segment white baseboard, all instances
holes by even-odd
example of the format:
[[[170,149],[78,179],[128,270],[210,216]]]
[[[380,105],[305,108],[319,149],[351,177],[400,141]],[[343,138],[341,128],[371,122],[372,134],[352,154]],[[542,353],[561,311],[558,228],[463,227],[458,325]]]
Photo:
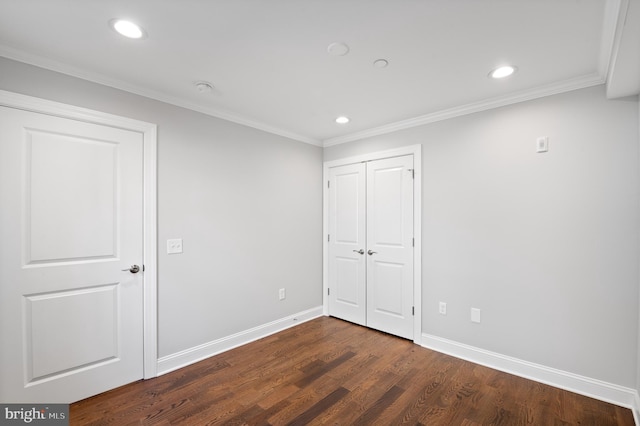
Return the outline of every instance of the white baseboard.
[[[421,346],[462,359],[508,373],[529,379],[600,400],[627,408],[630,408],[633,412],[636,425],[640,426],[640,399],[637,390],[613,384],[522,360],[431,335],[423,334]]]
[[[191,348],[166,356],[159,358],[157,368],[158,376],[162,375],[237,347],[254,341],[289,328],[318,317],[322,316],[322,305],[293,315],[228,336]]]

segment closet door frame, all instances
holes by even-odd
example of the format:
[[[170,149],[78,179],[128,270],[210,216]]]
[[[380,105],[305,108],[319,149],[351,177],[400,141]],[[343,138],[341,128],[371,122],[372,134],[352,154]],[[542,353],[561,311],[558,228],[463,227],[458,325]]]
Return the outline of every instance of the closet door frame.
[[[413,208],[415,245],[413,254],[414,268],[413,284],[414,300],[414,315],[413,342],[420,345],[422,332],[422,312],[421,259],[421,227],[422,215],[421,211],[422,179],[422,166],[421,145],[413,145],[405,147],[370,153],[324,162],[323,171],[323,312],[324,316],[329,316],[329,299],[328,295],[329,283],[328,267],[329,259],[329,245],[328,241],[329,229],[329,196],[328,185],[330,168],[352,164],[408,155],[414,155],[414,201]]]

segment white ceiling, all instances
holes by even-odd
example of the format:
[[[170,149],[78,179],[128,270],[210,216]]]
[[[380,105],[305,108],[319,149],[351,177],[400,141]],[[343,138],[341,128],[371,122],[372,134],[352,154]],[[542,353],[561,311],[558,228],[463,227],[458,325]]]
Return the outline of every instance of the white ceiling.
[[[310,143],[326,146],[414,125],[577,88],[605,83],[621,30],[620,12],[630,0],[139,0],[0,0],[0,55],[95,81]],[[127,40],[110,29],[107,22],[114,18],[128,18],[142,25],[149,35],[143,40]],[[486,76],[493,68],[506,63],[516,64],[518,72],[505,80],[492,80]],[[351,52],[344,56],[331,56],[326,49],[334,41],[348,44]],[[216,88],[212,93],[198,93],[193,83],[202,80],[210,81]],[[338,125],[333,121],[339,114],[351,117],[349,125]],[[389,67],[380,70],[372,65],[380,57],[389,61]]]

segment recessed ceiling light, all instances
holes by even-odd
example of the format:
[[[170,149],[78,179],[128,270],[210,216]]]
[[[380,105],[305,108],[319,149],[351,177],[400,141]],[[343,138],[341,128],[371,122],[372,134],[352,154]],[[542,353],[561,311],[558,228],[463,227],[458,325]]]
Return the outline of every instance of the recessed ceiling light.
[[[146,37],[146,33],[141,27],[134,23],[130,21],[119,19],[114,19],[109,22],[111,28],[120,34],[126,37],[134,39],[140,39]]]
[[[389,63],[387,60],[383,59],[378,59],[373,62],[374,67],[379,68],[383,68],[387,67]]]
[[[334,56],[343,56],[349,53],[350,49],[348,45],[342,42],[334,42],[329,45],[327,49],[328,53]]]
[[[340,116],[335,119],[335,122],[339,124],[346,124],[350,122],[350,120],[348,117],[344,116]]]
[[[496,79],[504,78],[510,76],[518,69],[514,66],[506,65],[508,66],[502,66],[493,70],[489,74],[490,77]]]
[[[201,93],[208,93],[212,91],[214,86],[210,83],[205,81],[199,81],[195,83],[194,84],[197,90]]]

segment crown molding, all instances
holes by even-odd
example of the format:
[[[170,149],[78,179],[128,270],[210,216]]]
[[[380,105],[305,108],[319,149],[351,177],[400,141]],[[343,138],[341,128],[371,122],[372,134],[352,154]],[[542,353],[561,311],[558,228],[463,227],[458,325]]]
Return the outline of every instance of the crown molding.
[[[329,147],[449,119],[526,101],[607,83],[612,74],[612,69],[615,65],[629,0],[605,0],[600,52],[597,62],[597,72],[595,73],[508,95],[489,99],[431,113],[354,133],[321,140],[298,134],[257,121],[214,108],[203,107],[160,92],[147,89],[98,73],[93,73],[38,55],[29,54],[7,46],[0,45],[0,55],[11,59],[104,85],[177,106],[259,130],[316,146]]]
[[[151,90],[116,79],[107,76],[99,73],[91,72],[38,55],[29,54],[5,45],[0,45],[0,56],[39,67],[110,87],[173,105],[205,114],[217,118],[301,142],[317,146],[322,146],[322,141],[301,135],[260,122],[213,108],[204,107],[160,92]]]
[[[428,124],[513,104],[566,92],[603,84],[606,80],[601,75],[595,74],[588,75],[532,89],[518,92],[514,94],[489,99],[435,112],[417,117],[354,133],[324,140],[323,146],[327,147],[359,140]]]

